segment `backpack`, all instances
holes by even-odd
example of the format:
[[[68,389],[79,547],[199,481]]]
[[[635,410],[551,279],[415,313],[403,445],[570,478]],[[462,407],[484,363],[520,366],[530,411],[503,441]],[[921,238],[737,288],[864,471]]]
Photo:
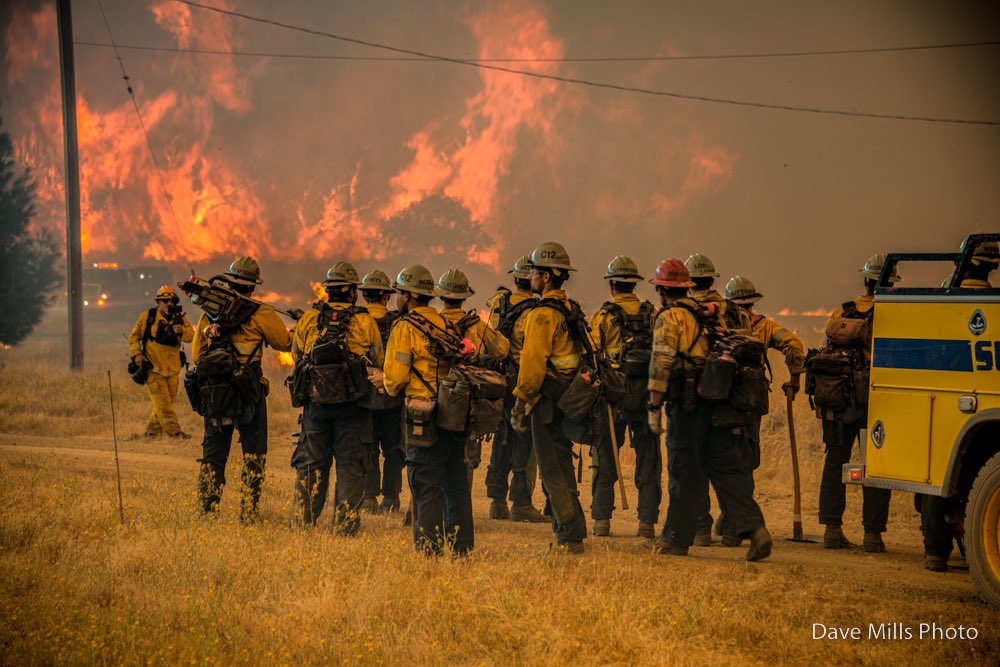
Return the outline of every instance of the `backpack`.
[[[512,293],[506,292],[501,298],[497,309],[498,321],[496,330],[509,340],[513,333],[514,328],[520,316],[532,308],[538,303],[537,299],[531,298],[524,299],[516,304],[511,303]]]
[[[315,307],[319,312],[316,322],[319,335],[307,354],[303,355],[293,371],[290,387],[293,407],[301,407],[307,402],[317,405],[332,405],[356,401],[368,394],[370,384],[367,380],[367,369],[364,359],[350,351],[347,341],[350,325],[355,315],[368,312],[364,307],[352,306],[342,309],[335,309],[320,301]]]
[[[806,377],[804,391],[809,397],[810,405],[820,418],[845,423],[853,422],[863,417],[867,408],[870,371],[866,355],[871,335],[871,325],[874,309],[861,313],[853,301],[843,304],[841,316],[831,318],[826,327],[827,343],[823,348],[809,350],[805,359]]]
[[[144,331],[140,343],[141,352],[144,358],[144,362],[141,366],[135,363],[134,359],[130,359],[127,368],[127,370],[132,380],[137,384],[144,385],[147,381],[149,373],[153,366],[146,356],[146,343],[151,337],[151,330],[156,316],[157,308],[153,307],[148,310]]]
[[[402,395],[392,396],[379,392],[374,385],[369,384],[368,394],[359,401],[359,406],[365,409],[377,411],[395,409],[403,405],[404,399]],[[379,330],[384,349],[386,347],[392,328],[402,315],[398,310],[387,311],[383,318],[373,318]]]
[[[612,359],[625,376],[626,391],[621,407],[622,412],[630,414],[644,413],[647,395],[649,368],[652,350],[652,318],[654,314],[654,307],[650,302],[644,301],[635,315],[628,315],[620,305],[608,301],[602,306],[602,310],[609,313],[619,330],[621,338],[621,346],[616,358]]]
[[[580,305],[571,299],[569,308],[561,301],[553,299],[541,299],[534,308],[551,308],[563,315],[569,338],[583,347],[584,355],[577,373],[564,389],[560,388],[561,395],[556,400],[556,405],[569,421],[588,425],[592,433],[603,433],[606,428],[606,416],[599,400],[602,396],[612,405],[619,405],[625,398],[626,390],[624,374],[612,366],[609,360],[597,354],[590,336],[590,330]]]
[[[264,388],[260,382],[262,375],[260,365],[249,363],[263,345],[263,338],[254,348],[244,364],[239,362],[236,349],[230,338],[225,338],[213,342],[197,362],[185,375],[184,386],[193,410],[205,418],[236,420],[248,410],[257,407]]]
[[[507,391],[507,382],[505,377],[493,368],[492,360],[477,356],[474,364],[466,358],[454,364],[438,387],[438,401],[437,426],[446,430],[466,432],[469,439],[476,439],[495,432],[502,417],[503,401]],[[446,321],[446,327],[455,337],[466,338],[465,333],[474,325],[481,320],[475,310],[471,310],[456,322]]]
[[[694,315],[700,331],[686,353],[678,352],[678,356],[693,361],[688,355],[701,336],[707,336],[710,350],[700,371],[693,363],[686,368],[683,377],[671,378],[670,384],[683,379],[680,395],[674,390],[669,400],[683,399],[686,410],[693,410],[695,406],[694,395],[715,403],[713,410],[713,424],[717,426],[736,426],[748,424],[752,418],[766,414],[769,407],[768,402],[769,382],[765,371],[767,367],[766,348],[758,339],[729,330],[702,309],[695,309],[681,301],[671,306],[683,308]]]
[[[246,362],[240,364],[232,336],[257,311],[258,304],[252,304],[253,308],[242,309],[242,320],[229,320],[220,326],[220,336],[211,342],[208,348],[185,374],[184,386],[193,410],[205,418],[224,420],[236,420],[257,407],[265,391],[261,381],[263,374],[259,363],[250,362],[265,343],[262,338],[248,356]]]
[[[393,326],[402,316],[398,310],[387,311],[383,318],[373,318],[379,330],[382,341],[383,347],[386,346]]]

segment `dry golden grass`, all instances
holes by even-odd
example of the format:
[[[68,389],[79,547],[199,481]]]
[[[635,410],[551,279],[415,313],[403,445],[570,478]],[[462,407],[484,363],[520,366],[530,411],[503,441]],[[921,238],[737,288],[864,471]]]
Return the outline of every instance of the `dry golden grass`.
[[[746,564],[743,549],[695,548],[686,560],[652,555],[646,542],[634,537],[635,511],[615,513],[613,538],[591,539],[582,558],[547,554],[549,527],[487,520],[481,468],[474,489],[477,549],[470,558],[429,560],[414,553],[398,516],[364,516],[361,535],[353,539],[332,535],[326,515],[316,531],[289,530],[293,412],[279,383],[284,371],[272,365],[271,450],[260,525],[244,529],[236,520],[234,487],[225,492],[220,520],[207,522],[195,512],[194,492],[200,425],[181,398],[181,425],[197,437],[190,443],[125,439],[141,431],[149,409],[143,392],[123,375],[121,350],[91,350],[87,372],[71,376],[54,347],[30,346],[0,353],[0,661],[5,664],[102,663],[625,664],[818,663],[997,664],[1000,660],[1000,616],[980,603],[967,574],[933,575],[922,570],[918,525],[909,495],[896,494],[884,556],[777,541],[772,558],[762,563]],[[789,533],[791,506],[783,407],[776,406],[764,425],[764,463],[758,475],[758,495],[776,539]],[[915,627],[922,622],[979,628],[977,641],[813,641],[813,622],[866,628],[868,623],[897,622]],[[818,427],[801,400],[797,406],[807,532],[814,533],[820,450]],[[119,526],[105,372],[113,366],[127,524]],[[859,493],[851,490],[845,527],[850,537],[861,539]],[[228,477],[239,478],[232,458]],[[590,502],[585,479],[583,505]]]

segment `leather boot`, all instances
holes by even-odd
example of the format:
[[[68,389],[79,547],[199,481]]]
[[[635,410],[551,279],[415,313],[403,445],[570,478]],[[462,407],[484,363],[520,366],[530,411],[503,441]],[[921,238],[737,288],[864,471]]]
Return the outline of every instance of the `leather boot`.
[[[864,535],[863,546],[863,551],[871,553],[880,553],[885,552],[886,548],[882,538],[881,533],[875,532],[868,532],[866,531]]]
[[[939,556],[925,555],[924,560],[924,568],[933,572],[946,572],[950,569],[946,558]]]
[[[746,556],[746,560],[752,562],[761,560],[766,558],[771,554],[772,546],[772,538],[766,526],[762,525],[753,531],[750,537],[751,544]]]
[[[653,541],[653,554],[679,556],[687,556],[689,551],[688,547],[674,546],[668,539],[661,535],[660,537]]]
[[[241,472],[241,489],[240,522],[245,525],[256,523],[260,520],[259,504],[264,476],[266,461],[265,457],[260,455],[245,455]]]
[[[643,538],[652,539],[655,537],[655,528],[651,522],[639,521],[638,527],[636,535]]]
[[[607,519],[594,520],[593,531],[593,535],[598,536],[610,536],[610,520]]]
[[[555,547],[550,547],[550,551],[572,555],[579,555],[584,553],[585,549],[584,545],[582,541],[568,540],[564,540],[560,538],[556,542]]]
[[[829,549],[834,549],[849,548],[855,546],[844,536],[841,525],[827,525],[823,537],[823,547]]]
[[[724,547],[739,547],[742,543],[743,539],[733,535],[723,535],[722,538],[722,542],[721,542]]]
[[[712,537],[710,532],[706,532],[708,533],[696,534],[694,538],[693,545],[699,547],[710,547],[712,544]]]
[[[379,506],[379,511],[383,513],[398,512],[400,509],[400,501],[398,497],[392,498],[393,497],[384,496]]]
[[[550,523],[549,518],[545,516],[538,510],[531,505],[518,505],[516,504],[512,506],[509,514],[510,520],[516,521],[534,523]]]
[[[489,518],[495,520],[509,520],[511,515],[505,500],[497,499],[492,499],[489,509]]]
[[[206,514],[217,514],[222,492],[225,485],[225,471],[223,467],[202,462],[198,482],[198,496],[202,511]]]

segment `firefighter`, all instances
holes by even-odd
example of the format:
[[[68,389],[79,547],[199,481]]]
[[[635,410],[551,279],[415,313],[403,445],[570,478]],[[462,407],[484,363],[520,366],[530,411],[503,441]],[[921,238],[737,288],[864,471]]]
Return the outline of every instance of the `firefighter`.
[[[649,375],[648,425],[658,435],[663,433],[663,407],[666,406],[669,504],[663,532],[655,543],[655,553],[684,556],[692,543],[709,481],[713,485],[738,537],[750,537],[751,545],[745,558],[749,561],[761,560],[770,554],[772,542],[760,509],[755,501],[738,446],[738,436],[733,430],[713,425],[713,403],[700,397],[694,387],[709,351],[707,324],[718,325],[717,316],[704,315],[704,307],[688,297],[688,288],[694,285],[685,266],[678,259],[662,261],[650,283],[655,284],[662,308],[656,317]]]
[[[362,509],[375,511],[375,498],[381,493],[382,501],[377,507],[380,512],[395,512],[400,510],[400,495],[402,487],[402,472],[405,461],[401,430],[403,397],[392,397],[373,391],[368,403],[371,414],[373,431],[373,442],[370,451],[371,462],[367,476],[366,496]],[[362,279],[360,289],[368,311],[375,321],[381,335],[383,347],[387,344],[391,329],[400,316],[399,311],[386,309],[394,291],[388,276],[379,269],[365,275]],[[380,448],[383,461],[381,468],[381,487],[379,452]]]
[[[525,315],[524,339],[517,382],[513,392],[516,400],[512,409],[511,426],[520,433],[530,431],[558,549],[574,554],[583,553],[587,528],[574,473],[572,442],[562,431],[563,414],[556,405],[558,387],[564,387],[576,374],[582,361],[583,345],[571,337],[565,312],[579,308],[568,299],[563,287],[573,269],[564,246],[554,242],[544,242],[532,252],[529,278],[532,291],[541,297],[539,303]],[[546,301],[557,302],[551,308]]]
[[[435,293],[443,301],[443,307],[440,311],[440,315],[446,322],[454,326],[457,334],[470,340],[475,349],[469,363],[493,370],[499,369],[501,362],[508,356],[510,347],[508,339],[482,320],[474,309],[466,311],[463,306],[464,302],[475,294],[463,272],[457,269],[453,269],[441,275],[435,288]],[[482,438],[469,439],[466,444],[466,462],[468,469],[470,490],[472,487],[474,471],[481,463]]]
[[[509,393],[504,404],[504,415],[493,440],[486,476],[487,495],[491,499],[489,513],[490,519],[542,523],[550,521],[531,502],[537,471],[537,465],[529,433],[518,433],[509,424],[510,415],[514,402],[513,389],[516,383],[524,337],[525,314],[536,304],[529,281],[530,256],[525,255],[518,259],[507,273],[513,276],[514,290],[502,286],[486,301],[490,311],[489,325],[509,339],[510,351],[501,368],[508,380]],[[508,491],[512,507],[507,505]]]
[[[779,350],[784,356],[790,379],[782,385],[782,393],[792,392],[793,398],[801,388],[801,376],[804,371],[805,350],[797,336],[771,319],[753,311],[753,304],[763,298],[751,281],[741,276],[735,276],[726,284],[725,291],[726,300],[737,305],[748,317],[750,324],[752,337],[764,344],[765,348]],[[753,470],[760,466],[760,429],[761,417],[757,415],[753,424],[744,428],[744,452],[748,459],[751,488],[754,488]],[[723,536],[723,546],[738,546],[740,541],[731,530],[726,529],[724,515],[720,515],[720,531]]]
[[[303,409],[301,438],[294,451],[291,462],[296,471],[296,501],[305,524],[315,524],[326,502],[331,466],[335,462],[336,470],[334,523],[341,534],[355,535],[360,525],[359,511],[365,496],[365,476],[369,454],[365,442],[369,438],[371,426],[368,413],[357,402],[368,395],[368,386],[358,386],[357,378],[366,378],[369,366],[382,367],[383,349],[378,326],[365,308],[355,306],[359,282],[356,267],[342,260],[330,268],[323,283],[328,299],[318,301],[295,324],[291,351],[297,365],[312,364],[312,368],[296,369],[310,374],[310,390]]]
[[[392,329],[386,350],[384,374],[373,374],[373,382],[391,396],[403,393],[406,398],[406,459],[409,483],[414,499],[413,540],[417,549],[432,554],[443,554],[445,542],[451,542],[453,554],[460,555],[470,552],[474,546],[474,530],[471,495],[465,461],[465,433],[440,429],[418,421],[417,407],[438,397],[438,384],[449,372],[453,359],[436,351],[440,346],[436,341],[447,335],[447,323],[430,304],[435,295],[435,283],[429,271],[421,265],[411,265],[401,270],[396,279],[396,305],[402,316]],[[418,439],[434,429],[437,436],[429,442]]]
[[[592,318],[591,327],[597,349],[611,360],[613,366],[625,373],[627,385],[625,402],[617,408],[615,419],[616,442],[621,448],[627,430],[636,458],[634,482],[638,491],[638,536],[653,539],[662,492],[662,461],[659,436],[651,432],[646,422],[645,398],[652,341],[652,327],[656,308],[649,302],[640,300],[634,293],[637,283],[643,280],[633,259],[620,254],[609,262],[604,278],[608,281],[611,297]],[[615,499],[614,486],[618,478],[610,433],[602,435],[594,451],[596,468],[592,481],[592,497],[591,514],[594,521],[593,532],[594,536],[608,536]]]
[[[736,305],[725,298],[714,288],[715,279],[720,275],[717,271],[712,260],[703,254],[693,252],[684,263],[693,284],[689,291],[689,298],[700,304],[711,304],[709,308],[714,308],[718,317],[728,329],[750,334],[750,320]],[[710,499],[706,488],[706,495],[701,499],[704,512],[700,515],[694,542],[694,546],[711,546],[713,519],[710,512]],[[720,515],[725,513],[720,499]]]
[[[853,546],[842,532],[842,520],[846,505],[845,486],[842,480],[842,466],[849,462],[854,444],[867,422],[867,399],[857,402],[858,407],[836,414],[817,409],[821,421],[826,454],[822,475],[819,498],[819,522],[826,526],[823,539],[824,548],[835,549]],[[870,324],[874,307],[874,289],[886,260],[885,254],[876,254],[870,258],[859,271],[864,277],[865,294],[847,303],[833,312],[827,324],[827,333],[839,323],[849,320],[867,322],[868,326],[851,328],[860,332],[864,339],[857,341],[850,346],[839,346],[828,340],[827,349],[841,347],[845,350],[860,348],[861,356],[859,363],[866,371],[870,365],[872,344]],[[862,517],[864,529],[863,549],[867,552],[878,553],[886,550],[882,537],[888,520],[891,490],[864,486]],[[867,391],[867,383],[852,382],[856,391]],[[898,281],[898,275],[892,275],[890,283]]]
[[[150,438],[165,434],[170,437],[180,439],[190,439],[190,435],[181,430],[173,403],[178,390],[178,378],[182,365],[182,343],[191,342],[194,335],[194,328],[182,311],[173,288],[164,284],[158,290],[155,297],[155,307],[143,312],[139,317],[129,337],[129,355],[138,368],[148,366],[148,372],[145,385],[153,407],[153,411],[147,422],[144,437]]]
[[[238,368],[225,379],[230,383],[237,382],[240,388],[237,415],[230,417],[205,416],[203,450],[199,480],[199,497],[201,506],[206,515],[217,512],[225,483],[225,470],[235,429],[239,431],[243,460],[241,475],[242,492],[240,518],[245,524],[259,519],[258,506],[265,468],[267,448],[267,422],[266,399],[269,385],[260,368],[264,345],[279,351],[291,351],[291,335],[271,306],[253,304],[250,308],[243,309],[234,321],[212,322],[206,314],[202,314],[195,329],[191,352],[195,365],[204,362],[207,356],[228,355]],[[233,262],[226,273],[220,276],[238,293],[249,297],[262,282],[258,262],[251,257],[243,256]],[[221,391],[212,395],[223,396]]]
[[[988,289],[993,287],[989,281],[990,275],[1000,266],[1000,244],[991,241],[982,243],[975,250],[969,266],[960,280],[959,287],[964,288],[971,288]]]

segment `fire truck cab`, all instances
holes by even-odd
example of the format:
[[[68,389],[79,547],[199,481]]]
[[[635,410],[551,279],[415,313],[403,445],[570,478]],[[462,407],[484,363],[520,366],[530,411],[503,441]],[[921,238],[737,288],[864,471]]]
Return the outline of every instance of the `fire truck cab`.
[[[1000,241],[1000,234],[970,235],[958,253],[890,253],[876,288],[868,417],[861,462],[844,465],[844,482],[951,498],[966,505],[965,531],[969,569],[982,598],[1000,608],[1000,288],[960,286],[981,243]],[[948,268],[949,278],[939,287],[895,287],[889,281],[897,267],[912,262],[937,262]]]

